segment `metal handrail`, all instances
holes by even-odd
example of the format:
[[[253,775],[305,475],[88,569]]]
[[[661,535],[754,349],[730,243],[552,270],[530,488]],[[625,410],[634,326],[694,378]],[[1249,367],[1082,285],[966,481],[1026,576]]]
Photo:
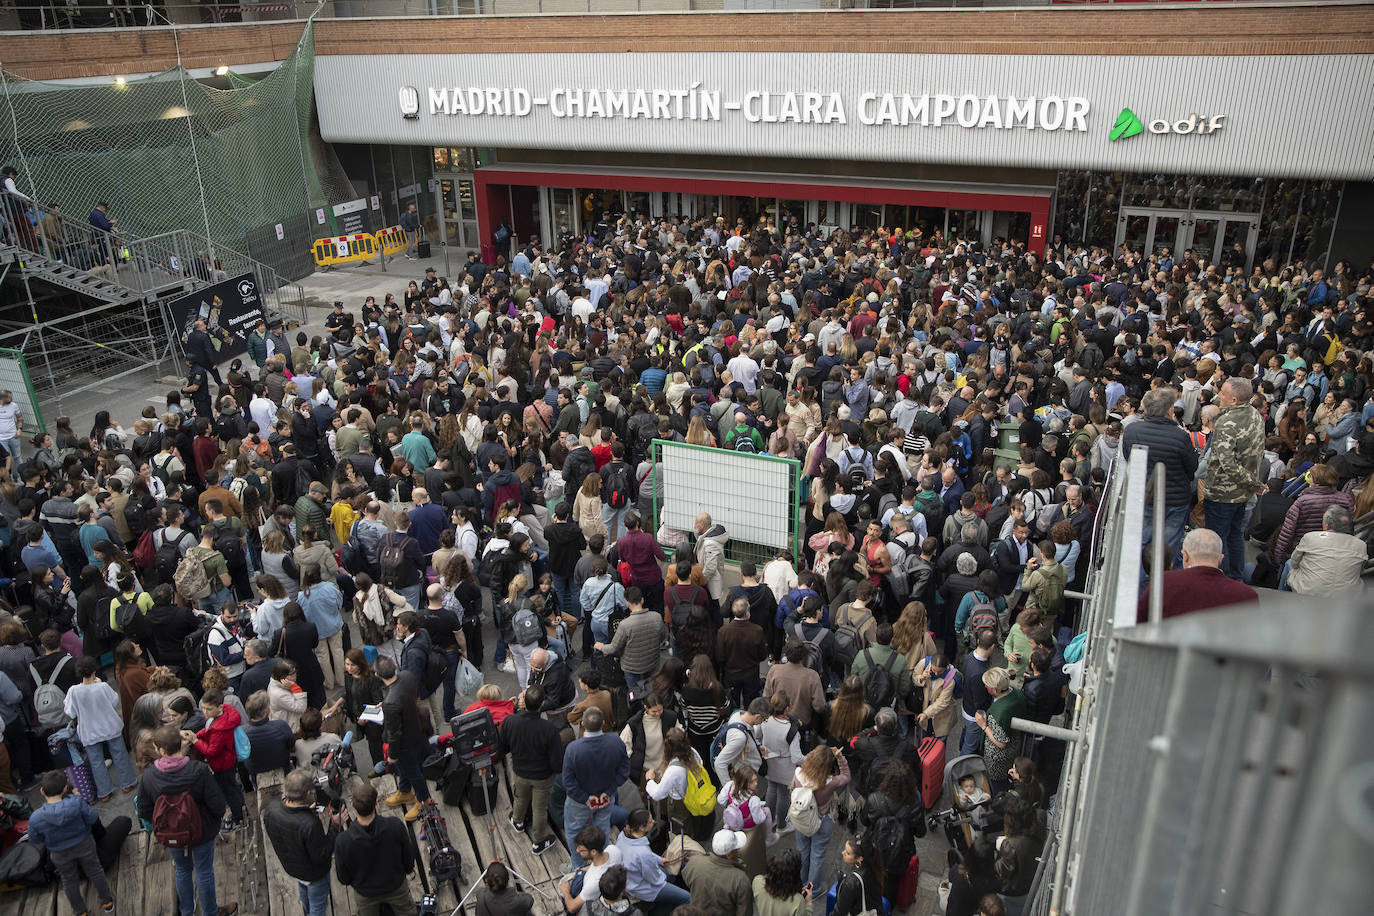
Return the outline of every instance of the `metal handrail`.
[[[188,230],[180,229],[140,238],[124,232],[103,230],[21,195],[0,190],[0,207],[12,246],[85,271],[122,287],[130,295],[150,302],[185,293],[229,277],[249,273],[255,276],[263,288],[267,314],[304,321],[304,293],[298,285],[293,288],[269,265]],[[61,238],[50,238],[43,227],[49,216],[57,220]],[[19,221],[21,213],[34,215],[26,229]]]
[[[104,230],[78,218],[65,215],[58,207],[47,207],[25,196],[0,190],[0,201],[11,245],[55,262],[64,263],[121,286],[141,298],[163,295],[177,283],[193,278],[193,264],[189,247],[175,239],[138,239],[118,230]],[[48,226],[50,219],[58,230],[49,235]]]

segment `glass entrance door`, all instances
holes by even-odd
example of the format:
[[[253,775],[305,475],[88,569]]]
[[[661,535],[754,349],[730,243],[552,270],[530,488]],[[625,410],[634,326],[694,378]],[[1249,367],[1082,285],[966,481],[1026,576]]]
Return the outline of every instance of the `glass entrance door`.
[[[1241,267],[1248,273],[1253,262],[1259,226],[1259,214],[1167,209],[1123,207],[1120,211],[1115,244],[1118,249],[1124,244],[1132,251],[1142,251],[1148,254],[1159,254],[1167,247],[1177,258],[1190,248],[1198,258],[1227,267],[1234,266]]]
[[[1252,266],[1259,225],[1259,214],[1241,214],[1217,212],[1195,211],[1191,214],[1190,236],[1187,243],[1181,247],[1192,249],[1196,256],[1226,267],[1241,267],[1248,273]]]
[[[1118,221],[1116,248],[1125,245],[1132,251],[1158,254],[1168,249],[1175,254],[1184,246],[1184,240],[1180,236],[1180,231],[1188,221],[1188,211],[1144,208],[1122,208]]]

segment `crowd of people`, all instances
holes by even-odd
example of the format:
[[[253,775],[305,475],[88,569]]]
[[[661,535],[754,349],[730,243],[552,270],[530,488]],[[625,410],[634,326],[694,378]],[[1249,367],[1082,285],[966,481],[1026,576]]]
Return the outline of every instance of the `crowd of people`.
[[[332,307],[320,335],[260,323],[227,367],[201,322],[186,335],[186,384],[125,427],[106,410],[79,436],[68,421],[21,442],[15,407],[2,396],[4,558],[18,602],[0,627],[0,791],[42,789],[29,831],[46,843],[77,914],[81,872],[109,897],[89,843],[101,802],[135,791],[137,816],[173,853],[181,914],[215,913],[214,839],[244,823],[244,791],[266,772],[283,775],[282,799],[264,811],[265,829],[310,916],[327,911],[331,868],[365,912],[408,906],[413,856],[399,834],[431,796],[421,764],[461,712],[489,709],[512,774],[512,826],[539,856],[565,845],[574,875],[560,887],[567,912],[802,914],[832,891],[837,916],[896,910],[911,901],[915,845],[942,790],[944,759],[980,757],[990,815],[946,878],[948,914],[1020,913],[1028,898],[1063,750],[1017,731],[1014,718],[1047,723],[1066,709],[1064,658],[1093,556],[1097,510],[1114,462],[1140,444],[1166,473],[1165,562],[1142,587],[1163,589],[1165,616],[1256,597],[1251,584],[1327,596],[1361,589],[1374,523],[1374,333],[1367,298],[1374,268],[1208,264],[1194,257],[1062,248],[1045,261],[1016,242],[977,243],[894,229],[842,231],[605,214],[584,233],[521,246],[489,265],[472,254],[451,282],[431,269],[400,293]],[[657,523],[664,469],[652,461],[654,439],[798,459],[804,476],[802,548],[726,569],[731,538],[703,495],[692,531]],[[370,763],[397,776],[394,794],[357,784],[344,814],[316,815],[311,765],[350,728]],[[501,866],[483,877],[482,913],[528,913],[534,902]],[[844,839],[838,865],[827,854],[836,828]]]

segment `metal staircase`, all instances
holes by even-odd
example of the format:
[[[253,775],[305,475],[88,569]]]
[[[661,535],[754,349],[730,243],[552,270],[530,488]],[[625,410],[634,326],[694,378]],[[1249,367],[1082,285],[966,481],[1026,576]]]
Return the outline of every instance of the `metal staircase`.
[[[30,280],[39,280],[89,297],[95,300],[116,304],[131,303],[144,298],[137,290],[61,261],[55,261],[41,254],[11,245],[0,245],[0,263],[13,264],[26,274]]]
[[[233,276],[249,273],[258,279],[267,320],[305,323],[305,296],[299,285],[284,282],[272,267],[183,229],[146,238],[104,231],[5,192],[0,194],[5,233],[0,245],[0,284],[11,287],[0,310],[0,346],[23,350],[37,388],[48,388],[56,400],[152,366],[179,372],[180,329],[173,327],[168,302]],[[22,212],[36,215],[27,226],[17,222]]]

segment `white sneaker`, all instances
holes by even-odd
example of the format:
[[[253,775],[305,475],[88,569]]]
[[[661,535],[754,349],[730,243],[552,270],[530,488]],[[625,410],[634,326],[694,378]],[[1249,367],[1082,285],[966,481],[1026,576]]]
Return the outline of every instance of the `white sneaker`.
[[[509,658],[504,662],[498,666],[498,670],[508,673],[516,673],[516,667],[514,661]]]

